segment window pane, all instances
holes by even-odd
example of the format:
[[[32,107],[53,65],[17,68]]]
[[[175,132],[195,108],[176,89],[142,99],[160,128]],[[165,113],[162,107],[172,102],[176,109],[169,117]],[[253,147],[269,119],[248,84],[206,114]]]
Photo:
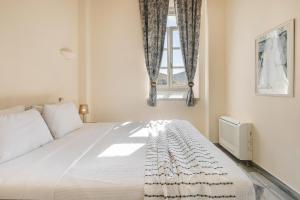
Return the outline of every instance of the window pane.
[[[176,16],[171,16],[173,15],[170,16],[169,14],[167,21],[167,27],[176,27],[177,25]]]
[[[167,50],[164,50],[161,63],[161,67],[167,67],[167,60],[168,62],[167,55]]]
[[[179,32],[180,31],[177,30],[173,31],[173,47],[177,47],[180,48],[180,41]]]
[[[168,41],[167,37],[168,39],[168,34],[166,32],[165,37],[164,44],[164,48],[167,49],[168,45],[167,44],[167,39]]]
[[[185,68],[183,67],[181,68],[173,68],[173,73],[172,82],[174,85],[185,86],[187,85],[187,79],[185,71]]]
[[[157,84],[163,86],[167,86],[168,84],[168,69],[166,68],[160,68],[160,72],[158,77],[158,81]]]
[[[182,54],[181,49],[174,49],[173,52],[173,65],[174,67],[179,66],[184,66],[184,64]]]

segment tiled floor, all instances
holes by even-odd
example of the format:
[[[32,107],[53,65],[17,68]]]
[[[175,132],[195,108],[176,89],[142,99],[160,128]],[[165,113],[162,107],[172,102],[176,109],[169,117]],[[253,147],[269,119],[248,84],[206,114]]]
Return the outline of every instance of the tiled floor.
[[[264,189],[264,191],[262,195],[262,200],[296,200],[290,196],[269,180],[261,174],[254,168],[252,167],[248,167],[244,164],[242,163],[238,163],[238,164],[241,168],[250,178],[253,182],[254,183],[263,187]]]
[[[245,163],[237,161],[236,159],[232,158],[233,157],[229,155],[230,159],[231,157],[233,161],[237,163],[240,168],[246,173],[253,182],[254,183],[263,187],[264,189],[262,196],[262,200],[294,200],[296,199],[292,197],[282,190],[268,179],[264,176],[258,172],[258,170],[253,167],[245,165]],[[224,153],[228,154],[227,152]]]

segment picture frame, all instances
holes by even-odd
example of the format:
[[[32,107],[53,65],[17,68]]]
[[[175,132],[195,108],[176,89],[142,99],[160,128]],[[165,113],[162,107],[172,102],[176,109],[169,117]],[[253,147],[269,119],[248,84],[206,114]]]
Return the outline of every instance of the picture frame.
[[[255,91],[256,95],[274,96],[293,97],[294,95],[294,62],[295,22],[295,18],[288,21],[256,37],[255,42],[255,57],[256,61],[255,68],[256,66],[255,75]]]

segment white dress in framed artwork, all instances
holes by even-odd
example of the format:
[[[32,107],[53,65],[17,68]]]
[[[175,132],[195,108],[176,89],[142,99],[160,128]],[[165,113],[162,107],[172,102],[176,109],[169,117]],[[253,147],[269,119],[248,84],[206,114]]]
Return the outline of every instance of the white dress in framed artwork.
[[[294,19],[287,22],[257,37],[256,40],[256,94],[259,95],[284,96],[293,96],[294,68]]]

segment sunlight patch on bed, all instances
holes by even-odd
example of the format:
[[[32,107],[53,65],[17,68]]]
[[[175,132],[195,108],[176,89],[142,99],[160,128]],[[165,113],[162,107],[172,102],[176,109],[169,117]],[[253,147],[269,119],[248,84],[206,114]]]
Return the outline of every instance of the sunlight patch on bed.
[[[127,121],[129,122],[125,122],[121,124],[121,126],[125,126],[132,123],[133,122]]]
[[[139,126],[135,128],[129,132],[130,134],[134,133],[140,129],[141,129],[142,126]]]
[[[130,138],[134,137],[148,137],[149,135],[149,129],[145,128],[143,128],[139,130],[133,133],[133,134],[128,137],[132,137]]]
[[[128,156],[130,155],[145,145],[145,143],[135,143],[131,144],[129,143],[127,144],[114,144],[109,147],[102,153],[98,155],[98,158],[103,157],[109,157],[124,156]]]

